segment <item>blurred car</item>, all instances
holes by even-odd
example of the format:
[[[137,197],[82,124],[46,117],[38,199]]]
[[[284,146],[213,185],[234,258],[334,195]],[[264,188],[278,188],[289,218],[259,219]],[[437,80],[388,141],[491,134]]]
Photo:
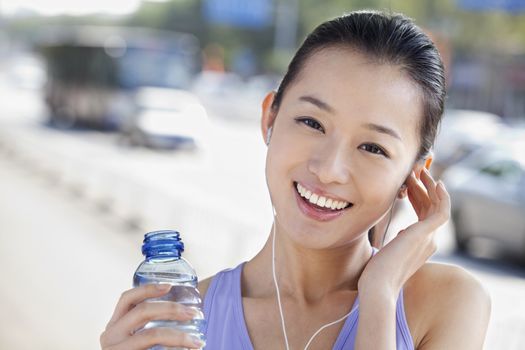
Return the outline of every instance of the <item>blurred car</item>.
[[[454,109],[447,109],[444,113],[439,133],[434,146],[434,160],[432,168],[433,175],[437,178],[441,177],[443,172],[450,166],[460,161],[476,150],[497,139],[506,132],[507,127],[502,122],[500,117],[494,114],[481,111]]]
[[[455,236],[458,250],[467,250],[469,241],[478,238],[489,239],[498,243],[507,251],[518,254],[525,260],[525,152],[525,139],[517,139],[485,147],[479,149],[444,172],[443,179],[451,196],[452,202],[452,217],[456,231]]]
[[[138,89],[145,87],[154,87],[180,89],[187,89],[194,75],[200,70],[199,61],[199,42],[192,34],[135,27],[75,26],[50,26],[41,30],[35,39],[39,51],[46,62],[47,78],[43,93],[49,112],[49,124],[64,128],[80,126],[111,130],[119,130],[134,111],[133,98]]]
[[[201,146],[205,141],[208,128],[208,119],[206,111],[196,96],[186,90],[149,87],[145,87],[137,90],[134,101],[137,108],[134,115],[122,129],[122,140],[133,146],[145,146],[155,148],[180,148],[191,149]]]

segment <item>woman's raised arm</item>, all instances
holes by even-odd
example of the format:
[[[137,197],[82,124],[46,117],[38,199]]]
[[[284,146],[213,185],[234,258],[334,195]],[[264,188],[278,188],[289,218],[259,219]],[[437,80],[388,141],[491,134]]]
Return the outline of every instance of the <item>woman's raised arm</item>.
[[[419,220],[401,232],[372,258],[365,268],[359,281],[360,305],[360,316],[355,349],[396,349],[396,301],[401,288],[416,271],[420,269],[436,250],[436,245],[433,237],[436,230],[448,220],[450,211],[450,197],[441,183],[436,184],[427,169],[422,169],[420,182],[413,172],[407,182],[409,199],[415,210]],[[434,281],[434,288],[429,290],[433,295],[435,312],[430,318],[420,349],[441,349],[446,348],[481,349],[490,313],[490,299],[479,283],[465,271],[453,268],[454,272],[446,272]]]

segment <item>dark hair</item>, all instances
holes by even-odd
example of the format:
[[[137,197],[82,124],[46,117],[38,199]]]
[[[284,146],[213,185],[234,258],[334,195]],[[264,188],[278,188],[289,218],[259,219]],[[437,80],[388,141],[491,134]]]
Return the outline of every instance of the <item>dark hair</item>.
[[[356,11],[336,18],[323,23],[308,35],[289,64],[288,69],[275,95],[271,108],[278,110],[287,88],[297,78],[307,59],[315,53],[325,48],[338,47],[354,49],[381,64],[390,64],[399,66],[412,80],[419,87],[422,94],[423,108],[423,117],[419,125],[420,137],[420,147],[415,160],[424,159],[431,151],[444,108],[445,90],[445,78],[443,65],[438,51],[427,35],[408,18],[400,14],[391,14],[375,11]]]

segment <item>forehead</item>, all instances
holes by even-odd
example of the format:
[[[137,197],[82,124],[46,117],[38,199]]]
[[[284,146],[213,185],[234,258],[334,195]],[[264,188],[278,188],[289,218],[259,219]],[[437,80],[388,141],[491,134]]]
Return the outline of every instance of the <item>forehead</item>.
[[[337,48],[327,48],[313,54],[306,61],[294,82],[290,85],[283,99],[283,103],[296,103],[303,95],[313,95],[325,102],[334,109],[334,113],[349,122],[357,121],[377,123],[396,129],[401,134],[404,141],[418,143],[419,125],[423,113],[420,91],[403,70],[398,66],[375,62],[364,55],[352,50]]]

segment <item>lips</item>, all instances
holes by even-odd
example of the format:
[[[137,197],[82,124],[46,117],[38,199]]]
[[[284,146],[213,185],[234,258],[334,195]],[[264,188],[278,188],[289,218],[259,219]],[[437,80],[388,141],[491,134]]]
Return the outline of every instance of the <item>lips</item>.
[[[301,212],[306,216],[317,221],[326,222],[334,219],[342,215],[349,209],[354,205],[351,202],[346,208],[338,210],[334,210],[327,208],[322,208],[314,204],[310,203],[307,199],[303,197],[298,193],[297,188],[295,182],[293,184],[296,201]]]

